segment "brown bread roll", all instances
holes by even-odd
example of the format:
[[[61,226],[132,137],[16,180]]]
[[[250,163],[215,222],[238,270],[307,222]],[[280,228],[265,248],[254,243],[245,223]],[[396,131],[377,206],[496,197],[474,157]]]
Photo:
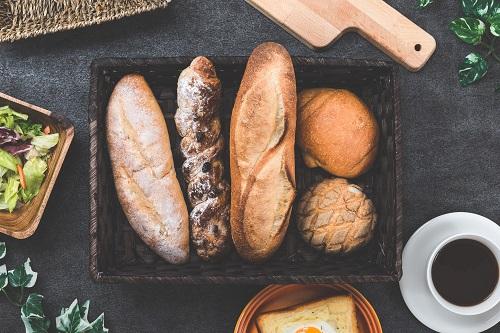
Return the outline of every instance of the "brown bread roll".
[[[379,138],[379,129],[376,119],[365,104],[354,94],[347,90],[337,89],[319,88],[304,90],[299,95],[297,140],[306,164],[309,168],[320,167],[333,174],[340,177],[355,178],[366,172],[372,165],[376,158]]]
[[[182,170],[187,186],[188,198],[193,209],[190,214],[191,239],[199,257],[207,261],[214,261],[219,259],[227,253],[231,244],[229,217],[230,187],[223,177],[224,168],[220,155],[223,148],[223,139],[221,133],[221,123],[218,110],[221,96],[221,83],[217,77],[214,65],[206,57],[197,57],[192,62],[181,74],[178,81],[177,98],[178,108],[175,115],[175,122],[181,138],[181,150],[185,158]]]
[[[188,212],[179,183],[176,177],[167,127],[161,110],[151,90],[142,76],[133,74],[124,77],[117,83],[109,101],[107,117],[107,140],[118,198],[131,226],[149,247],[168,262],[176,264],[187,262],[189,255],[189,237]]]
[[[238,253],[245,259],[251,262],[261,262],[269,258],[278,248],[282,242],[288,226],[296,188],[295,177],[294,148],[296,117],[296,87],[294,71],[290,56],[284,47],[275,43],[264,43],[255,49],[249,59],[232,113],[230,139],[231,193],[231,227],[233,240]]]

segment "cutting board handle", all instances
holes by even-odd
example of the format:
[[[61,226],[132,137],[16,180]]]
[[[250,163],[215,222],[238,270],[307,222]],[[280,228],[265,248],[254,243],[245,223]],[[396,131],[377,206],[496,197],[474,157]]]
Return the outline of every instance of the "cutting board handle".
[[[418,71],[425,65],[436,49],[436,40],[429,34],[396,10],[381,0],[345,0],[343,8],[343,15],[335,15],[336,19],[344,20],[346,26],[346,30],[353,29],[370,41],[408,69],[412,71]],[[350,19],[345,19],[347,15]]]
[[[381,0],[245,0],[283,27],[313,49],[320,49],[330,44],[347,31],[355,30],[369,40],[395,60],[411,71],[417,71],[423,67],[435,51],[436,42],[432,36],[393,8]]]

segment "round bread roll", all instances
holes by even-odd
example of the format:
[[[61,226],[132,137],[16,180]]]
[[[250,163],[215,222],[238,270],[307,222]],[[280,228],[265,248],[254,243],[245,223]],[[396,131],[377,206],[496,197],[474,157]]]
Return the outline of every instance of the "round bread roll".
[[[346,180],[341,178],[327,179],[309,188],[299,201],[297,216],[297,226],[304,240],[314,248],[329,254],[348,253],[359,248],[369,242],[373,235],[377,217],[373,203],[363,192],[359,186],[351,184]]]
[[[298,131],[297,140],[303,156],[305,163],[309,168],[320,167],[337,176],[347,178],[355,178],[366,172],[372,165],[376,157],[379,137],[379,129],[376,119],[365,104],[354,94],[346,90],[320,88],[304,90],[300,93],[298,101],[298,121],[297,125]]]

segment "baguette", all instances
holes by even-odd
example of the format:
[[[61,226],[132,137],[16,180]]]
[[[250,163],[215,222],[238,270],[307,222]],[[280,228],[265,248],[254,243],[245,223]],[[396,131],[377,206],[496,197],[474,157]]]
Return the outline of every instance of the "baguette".
[[[119,81],[110,98],[107,115],[107,138],[114,179],[118,197],[124,212],[131,226],[149,247],[169,263],[177,264],[187,262],[189,254],[189,237],[188,212],[175,171],[167,127],[161,110],[151,90],[142,76],[133,74],[126,76]]]
[[[231,203],[230,221],[233,241],[240,256],[246,260],[255,263],[265,261],[276,251],[282,242],[288,226],[293,202],[296,193],[294,151],[297,97],[294,70],[290,56],[284,47],[275,43],[264,43],[255,49],[249,59],[237,96],[232,114],[230,135]]]

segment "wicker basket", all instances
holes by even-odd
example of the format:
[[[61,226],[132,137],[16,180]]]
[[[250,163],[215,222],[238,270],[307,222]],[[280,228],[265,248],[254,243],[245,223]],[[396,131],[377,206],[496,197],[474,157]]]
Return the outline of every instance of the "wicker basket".
[[[105,126],[106,107],[111,93],[117,81],[127,73],[136,72],[144,75],[154,92],[167,120],[175,164],[178,169],[183,160],[179,147],[180,140],[172,118],[176,109],[176,86],[179,73],[193,60],[188,58],[159,58],[155,59],[103,59],[95,61],[92,66],[89,115],[90,127],[90,198],[91,210],[90,233],[90,273],[97,281],[110,282],[144,282],[153,281],[170,283],[320,283],[397,281],[401,275],[402,220],[400,123],[397,84],[397,68],[391,64],[383,62],[338,60],[315,58],[294,58],[298,87],[342,87],[353,90],[368,104],[375,114],[381,129],[381,143],[376,164],[372,170],[354,181],[363,186],[376,205],[379,218],[375,239],[365,248],[348,256],[326,256],[312,250],[299,236],[292,218],[284,243],[275,255],[266,263],[255,265],[245,263],[234,251],[225,261],[215,264],[203,262],[193,251],[189,263],[182,265],[170,265],[149,250],[130,227],[117,200],[106,143]],[[223,133],[227,142],[230,114],[246,63],[247,57],[212,57],[223,86],[221,113],[223,121]],[[306,168],[297,153],[296,164],[296,174],[299,196],[304,189],[328,175],[320,170]],[[183,186],[182,172],[176,170]],[[227,151],[227,146],[224,158],[227,164]]]
[[[0,0],[0,41],[11,41],[64,30],[87,26],[121,18],[167,6],[171,0]]]

